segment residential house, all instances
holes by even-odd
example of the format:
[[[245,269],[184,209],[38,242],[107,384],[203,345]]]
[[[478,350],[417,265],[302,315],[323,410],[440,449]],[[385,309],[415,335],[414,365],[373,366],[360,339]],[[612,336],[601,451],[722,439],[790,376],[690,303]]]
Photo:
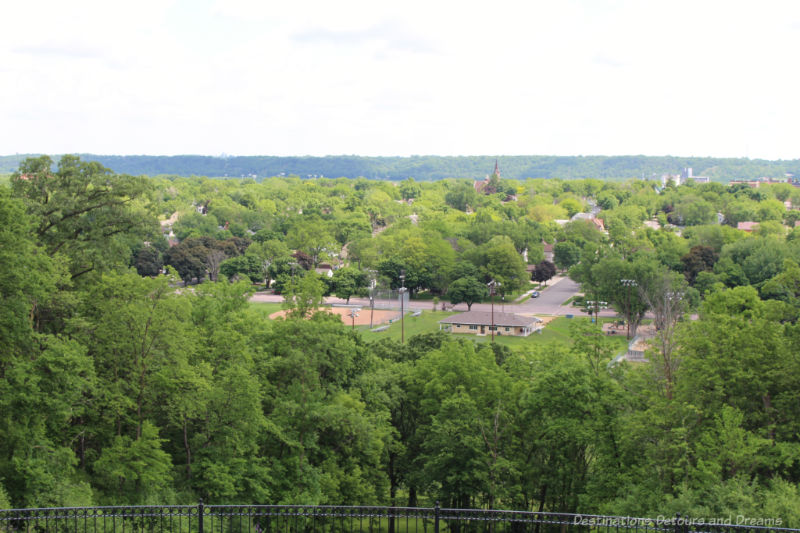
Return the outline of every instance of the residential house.
[[[315,270],[316,273],[322,276],[329,278],[333,276],[334,269],[330,264],[324,263],[320,263]]]
[[[570,221],[583,220],[587,220],[591,222],[598,230],[605,232],[605,229],[603,220],[598,218],[591,213],[577,213],[571,217]]]
[[[744,222],[739,222],[737,225],[737,229],[750,233],[757,229],[759,222],[746,221]]]
[[[536,331],[540,330],[542,320],[538,318],[519,315],[512,313],[480,311],[471,311],[454,315],[439,321],[440,329],[454,333],[467,333],[481,335],[494,334],[498,335],[527,336]]]

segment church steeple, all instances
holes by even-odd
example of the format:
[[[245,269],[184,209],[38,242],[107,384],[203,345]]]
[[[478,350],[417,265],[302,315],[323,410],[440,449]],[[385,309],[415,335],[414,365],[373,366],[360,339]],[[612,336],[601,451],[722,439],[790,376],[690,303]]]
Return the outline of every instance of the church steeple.
[[[498,160],[496,158],[495,165],[495,166],[493,174],[494,175],[498,176],[498,178],[500,177],[500,173],[498,164]]]

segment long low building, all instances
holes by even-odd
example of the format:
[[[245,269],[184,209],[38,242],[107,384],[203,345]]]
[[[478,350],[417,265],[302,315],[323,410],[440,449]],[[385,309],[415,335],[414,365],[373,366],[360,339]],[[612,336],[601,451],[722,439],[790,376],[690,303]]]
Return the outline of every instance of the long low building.
[[[470,311],[448,317],[439,321],[440,329],[455,333],[467,333],[481,335],[491,334],[493,329],[496,335],[527,336],[541,328],[541,319],[534,317],[528,317],[511,313],[495,312],[493,318],[491,312],[481,311]]]

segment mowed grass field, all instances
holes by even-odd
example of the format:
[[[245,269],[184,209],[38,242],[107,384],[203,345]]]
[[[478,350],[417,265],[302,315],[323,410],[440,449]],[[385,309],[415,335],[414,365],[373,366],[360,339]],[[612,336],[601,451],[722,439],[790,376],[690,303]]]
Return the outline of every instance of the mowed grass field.
[[[259,313],[259,314],[268,319],[271,314],[283,309],[282,303],[278,303],[250,302],[250,306]]]
[[[493,338],[495,342],[511,347],[521,347],[552,342],[573,343],[570,334],[570,324],[579,319],[575,318],[557,317],[547,324],[541,333],[535,333],[527,337],[520,337],[497,335]],[[405,338],[408,339],[414,335],[439,331],[439,320],[459,313],[423,310],[421,316],[413,317],[407,312],[404,322]],[[354,329],[359,331],[365,341],[371,342],[383,339],[391,339],[397,341],[401,340],[401,321],[397,320],[388,325],[388,329],[380,332],[371,332],[368,326],[358,326]],[[282,309],[281,303],[250,303],[266,319],[271,314]],[[482,337],[470,334],[454,334],[455,337],[470,339],[478,343],[492,342],[490,334]],[[610,337],[622,352],[627,346],[627,339],[624,335]],[[612,322],[617,319],[611,318],[601,318],[601,323]]]

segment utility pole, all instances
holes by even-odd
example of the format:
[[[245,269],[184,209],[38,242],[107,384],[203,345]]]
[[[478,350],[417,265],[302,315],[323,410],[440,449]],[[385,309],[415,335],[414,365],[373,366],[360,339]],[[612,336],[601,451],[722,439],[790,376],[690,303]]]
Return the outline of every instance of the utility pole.
[[[626,287],[626,311],[628,315],[627,326],[627,338],[630,339],[631,337],[630,319],[631,315],[630,300],[630,296],[631,288],[637,286],[636,280],[630,279],[621,279],[620,281],[622,285]]]
[[[494,332],[495,328],[494,321],[494,302],[495,288],[501,284],[492,279],[487,285],[489,288],[491,303],[491,324],[490,328],[491,334],[491,342],[494,343]]]
[[[373,327],[374,305],[374,293],[376,285],[376,281],[374,277],[370,281],[370,329],[374,328]]]
[[[406,288],[404,287],[405,275],[405,270],[401,270],[401,273],[399,277],[401,281],[401,286],[399,290],[401,303],[401,344],[404,344],[404,293],[406,292]]]

